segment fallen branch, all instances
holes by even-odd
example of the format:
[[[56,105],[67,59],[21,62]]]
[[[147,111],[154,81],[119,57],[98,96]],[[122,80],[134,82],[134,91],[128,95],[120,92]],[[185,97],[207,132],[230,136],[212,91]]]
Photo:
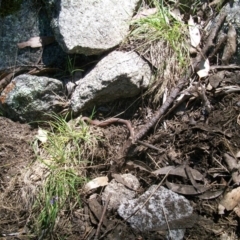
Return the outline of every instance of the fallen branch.
[[[100,239],[99,238],[99,236],[101,227],[103,220],[103,218],[105,215],[107,208],[108,205],[111,197],[111,193],[110,193],[107,198],[106,203],[105,201],[105,206],[104,206],[100,221],[99,222],[97,230],[95,236],[94,240]]]
[[[154,115],[150,121],[145,125],[139,131],[135,136],[134,140],[135,142],[139,140],[153,127],[154,127],[161,117],[166,113],[168,109],[172,104],[183,88],[185,84],[186,84],[192,73],[192,69],[190,68],[185,76],[179,81],[177,86],[172,90],[169,96],[162,106],[160,108]]]

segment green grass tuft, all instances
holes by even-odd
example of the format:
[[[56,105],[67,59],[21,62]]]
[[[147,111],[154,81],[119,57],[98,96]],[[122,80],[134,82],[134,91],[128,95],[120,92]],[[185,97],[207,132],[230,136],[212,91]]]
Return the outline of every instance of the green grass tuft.
[[[158,105],[162,99],[162,95],[168,87],[169,89],[176,84],[176,80],[184,73],[190,64],[190,60],[188,42],[189,37],[188,26],[181,21],[175,19],[171,14],[171,10],[170,5],[164,4],[164,1],[153,0],[147,7],[156,8],[156,13],[151,15],[135,18],[132,23],[132,29],[128,38],[131,45],[131,49],[133,49],[150,62],[155,70],[155,76],[146,94],[150,102]]]
[[[188,32],[187,25],[175,19],[170,13],[170,9],[166,7],[158,1],[152,1],[157,9],[157,13],[133,21],[133,29],[130,34],[131,38],[139,42],[139,46],[136,48],[140,48],[144,45],[149,45],[157,41],[166,41],[169,46],[176,52],[179,63],[182,67],[185,67],[188,61],[189,57],[189,51],[186,42],[188,38]]]
[[[82,185],[87,182],[84,168],[88,162],[84,159],[85,153],[84,155],[85,148],[90,148],[96,138],[91,133],[87,125],[80,121],[78,127],[76,127],[76,123],[67,122],[66,119],[53,114],[51,115],[52,121],[49,122],[49,129],[46,133],[47,141],[39,146],[38,151],[39,152],[41,148],[41,153],[39,159],[45,166],[45,177],[44,182],[39,189],[39,194],[32,209],[32,219],[34,227],[33,231],[38,236],[46,237],[53,233],[61,214],[63,213],[71,213],[75,207],[81,207],[81,201],[79,191]]]

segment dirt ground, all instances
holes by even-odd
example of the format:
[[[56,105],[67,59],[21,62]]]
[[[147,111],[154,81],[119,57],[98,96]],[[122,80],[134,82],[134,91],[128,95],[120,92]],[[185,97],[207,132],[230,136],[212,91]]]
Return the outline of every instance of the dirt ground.
[[[131,172],[138,178],[141,184],[140,194],[150,186],[161,180],[162,176],[156,177],[143,170],[153,171],[166,166],[174,166],[187,165],[204,175],[204,184],[210,186],[215,190],[224,189],[218,197],[211,196],[201,199],[201,194],[186,194],[185,196],[191,203],[198,218],[193,227],[187,229],[184,239],[239,239],[239,218],[235,212],[229,210],[223,215],[218,215],[218,204],[226,191],[230,191],[236,184],[232,181],[231,174],[223,156],[225,152],[235,156],[239,152],[240,142],[239,110],[240,96],[236,93],[231,93],[216,98],[209,94],[212,106],[212,110],[209,114],[205,114],[200,101],[196,100],[186,102],[162,123],[157,126],[144,141],[158,148],[158,151],[142,145],[138,145],[134,155],[126,159],[126,163],[119,173]],[[26,227],[32,225],[28,221],[30,213],[28,210],[35,196],[33,190],[31,199],[26,199],[23,192],[25,181],[24,177],[29,166],[37,159],[33,151],[32,143],[37,130],[28,125],[14,122],[1,116],[0,121],[1,144],[0,159],[1,200],[0,211],[0,233],[1,239],[40,239],[26,235]],[[57,239],[61,236],[68,236],[63,239],[94,239],[98,222],[93,220],[93,213],[89,208],[89,200],[87,195],[82,195],[83,200],[83,209],[77,209],[72,213],[63,214],[56,229],[57,235],[52,239]],[[128,129],[123,125],[111,125],[101,129],[105,141],[99,145],[98,153],[95,157],[94,164],[99,167],[87,170],[90,179],[108,173],[110,163],[118,154],[119,150],[128,137]],[[106,214],[109,224],[118,223],[117,227],[110,229],[106,228],[101,230],[102,239],[165,239],[162,232],[139,233],[132,230],[116,213],[108,212]],[[151,117],[151,112],[141,99],[140,99],[125,112],[123,117],[132,121],[135,131]],[[168,176],[168,182],[191,185],[190,181],[174,176]],[[129,105],[130,99],[114,105],[113,115]],[[134,167],[130,168],[127,163],[131,161],[135,163]],[[119,238],[119,231],[123,235]],[[99,196],[99,204],[102,204]]]

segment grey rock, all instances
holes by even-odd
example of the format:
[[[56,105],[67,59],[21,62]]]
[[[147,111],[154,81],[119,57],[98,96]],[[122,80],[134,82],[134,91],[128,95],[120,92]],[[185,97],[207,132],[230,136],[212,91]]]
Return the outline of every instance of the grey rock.
[[[130,21],[140,0],[80,0],[53,0],[49,1],[46,1],[52,21],[51,24],[54,30],[56,39],[67,53],[75,53],[89,55],[93,55],[102,53],[118,45],[127,35],[129,28]]]
[[[60,96],[63,96],[63,87],[62,82],[55,79],[44,77],[39,77],[25,74],[17,77],[4,89],[0,96],[0,104],[2,108],[6,111],[8,117],[14,120],[27,121],[34,121],[50,119],[48,118],[50,117],[44,114],[49,113],[61,111],[63,102],[61,101]]]
[[[38,1],[27,0],[22,2],[19,9],[11,14],[0,18],[0,34],[1,38],[0,45],[0,70],[5,68],[38,64],[40,62],[46,65],[58,66],[64,63],[66,55],[61,48],[56,42],[44,47],[43,49],[39,48],[33,48],[27,47],[22,49],[18,49],[17,44],[19,43],[28,41],[31,37],[46,36],[53,36],[52,30],[50,26],[50,21],[42,3],[38,3]]]
[[[119,215],[130,223],[131,227],[142,232],[160,229],[161,226],[166,225],[166,218],[169,223],[172,221],[180,219],[192,215],[193,209],[189,202],[186,198],[175,193],[161,186],[156,190],[157,185],[153,185],[142,195],[138,199],[129,200],[121,204],[118,210]],[[179,240],[183,238],[185,229],[170,230],[171,239],[179,239]],[[149,198],[150,194],[152,196]]]
[[[108,204],[108,209],[111,210],[116,210],[119,206],[122,203],[126,201],[134,198],[136,194],[136,190],[139,188],[140,184],[137,178],[131,174],[122,174],[124,175],[120,175],[123,180],[132,186],[132,188],[131,189],[126,187],[126,186],[119,182],[114,179],[107,185],[103,192],[102,196],[102,200],[105,202],[108,197],[109,194],[111,194],[111,197]]]
[[[82,110],[86,108],[91,107],[100,103],[109,102],[121,98],[126,98],[135,96],[141,92],[141,89],[146,89],[150,81],[151,75],[151,70],[148,64],[140,57],[136,53],[132,52],[124,52],[114,51],[102,59],[95,67],[91,72],[87,74],[84,78],[77,82],[78,85],[75,89],[72,95],[71,100],[71,106],[74,113],[78,113]]]

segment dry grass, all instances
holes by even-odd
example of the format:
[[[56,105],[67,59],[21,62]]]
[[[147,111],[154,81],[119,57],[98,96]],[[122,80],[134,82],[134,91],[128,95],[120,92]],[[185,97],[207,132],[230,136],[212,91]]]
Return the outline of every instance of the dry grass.
[[[155,70],[155,76],[147,93],[147,96],[150,97],[150,101],[156,104],[159,104],[162,96],[166,89],[169,89],[175,85],[188,66],[190,61],[187,41],[188,37],[187,25],[182,22],[175,19],[170,13],[171,9],[158,1],[154,0],[147,4],[145,3],[139,11],[145,10],[151,6],[156,8],[157,12],[154,14],[139,18],[132,22],[132,29],[128,37],[128,41],[123,44],[123,48],[127,48],[131,45],[130,49],[136,51],[152,65]]]

